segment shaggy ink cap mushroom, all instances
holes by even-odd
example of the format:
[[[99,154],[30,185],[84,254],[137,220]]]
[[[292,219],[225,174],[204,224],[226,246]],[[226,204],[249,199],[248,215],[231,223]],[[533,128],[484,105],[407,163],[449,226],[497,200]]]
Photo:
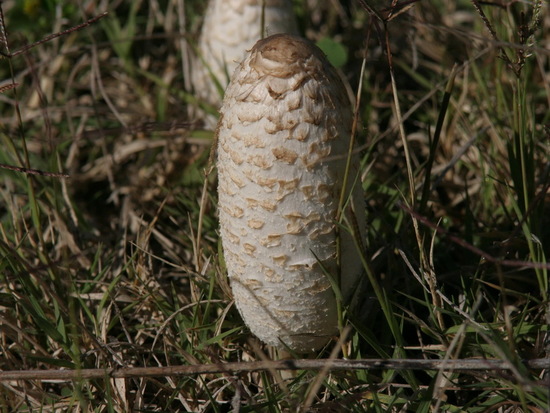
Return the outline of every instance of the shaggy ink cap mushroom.
[[[341,231],[339,244],[336,220],[350,142],[352,111],[345,89],[339,77],[322,52],[310,42],[297,36],[278,34],[258,41],[235,71],[226,92],[217,129],[218,141],[218,180],[220,232],[227,270],[236,305],[245,323],[255,335],[268,344],[302,353],[318,350],[337,334],[337,315],[335,294],[327,274],[340,279],[343,295],[347,297],[354,288],[363,267],[353,239],[348,231]],[[365,215],[363,195],[359,179],[359,157],[353,154],[346,195],[349,199],[347,213],[358,224],[360,236],[364,237]],[[338,278],[338,256],[340,254],[341,272]]]

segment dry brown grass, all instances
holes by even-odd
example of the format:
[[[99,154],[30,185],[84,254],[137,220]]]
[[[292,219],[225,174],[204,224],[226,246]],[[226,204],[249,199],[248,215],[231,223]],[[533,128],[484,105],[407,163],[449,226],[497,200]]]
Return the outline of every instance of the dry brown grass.
[[[83,30],[50,40],[17,56],[0,60],[0,137],[0,163],[70,175],[65,179],[0,169],[0,370],[144,367],[259,360],[268,352],[247,333],[232,302],[218,245],[215,172],[206,176],[212,133],[187,114],[195,103],[186,76],[204,2],[175,0],[142,2],[92,0],[85,2],[4,2],[3,7],[9,50],[14,51],[29,43],[109,11],[109,16]],[[386,55],[372,17],[355,1],[295,1],[301,31],[314,41],[329,35],[348,47],[348,62],[340,69],[354,90],[361,84],[358,137],[364,149],[364,183],[369,224],[366,258],[373,271],[360,313],[349,318],[353,326],[346,347],[350,358],[495,358],[508,361],[517,369],[510,372],[412,372],[400,370],[334,372],[323,378],[310,411],[495,411],[543,411],[548,408],[547,373],[523,367],[520,359],[548,357],[548,269],[502,266],[499,259],[545,263],[548,255],[550,99],[550,25],[546,5],[542,4],[541,23],[532,40],[520,37],[522,21],[528,28],[535,2],[482,6],[499,39],[494,39],[470,2],[421,1],[388,23],[400,116],[396,115]],[[305,371],[283,381],[272,371],[197,376],[63,381],[16,380],[0,382],[0,411],[295,411],[303,405],[317,374]],[[398,205],[420,201],[426,161],[433,156],[433,189],[420,216],[498,260],[492,263],[421,223],[416,233],[409,213]],[[429,150],[452,64],[458,63],[457,75],[436,151]],[[400,118],[411,153],[408,170],[398,126]],[[501,59],[503,50],[514,64],[526,58],[520,73]],[[514,154],[514,142],[526,151],[523,164]],[[359,82],[361,59],[366,56],[366,76]],[[371,3],[382,13],[387,4]],[[374,283],[383,294],[376,297]]]

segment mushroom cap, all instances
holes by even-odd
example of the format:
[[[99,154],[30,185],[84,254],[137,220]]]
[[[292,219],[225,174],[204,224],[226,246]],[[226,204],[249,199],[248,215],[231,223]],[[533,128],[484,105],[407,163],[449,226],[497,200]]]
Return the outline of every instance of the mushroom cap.
[[[352,120],[352,110],[343,84],[323,53],[313,44],[297,36],[277,34],[257,42],[235,71],[226,92],[218,125],[218,158],[220,231],[227,269],[236,305],[249,329],[267,344],[279,347],[287,346],[297,352],[316,351],[337,333],[336,299],[328,275],[337,276],[337,227],[335,220],[343,184]],[[363,268],[351,235],[341,230],[341,286],[344,296],[350,295]],[[365,228],[364,201],[360,183],[356,179],[359,173],[359,158],[354,154],[347,193],[351,200],[349,205],[363,237]]]

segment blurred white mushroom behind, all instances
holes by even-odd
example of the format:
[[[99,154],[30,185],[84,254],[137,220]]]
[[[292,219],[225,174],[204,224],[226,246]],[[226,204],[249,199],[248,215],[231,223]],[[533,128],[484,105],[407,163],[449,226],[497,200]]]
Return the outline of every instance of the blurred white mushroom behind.
[[[291,0],[211,0],[208,5],[198,45],[198,55],[193,68],[193,85],[195,96],[201,100],[218,108],[223,100],[215,78],[223,90],[226,87],[233,72],[248,50],[260,39],[265,36],[280,33],[297,34],[297,28]]]

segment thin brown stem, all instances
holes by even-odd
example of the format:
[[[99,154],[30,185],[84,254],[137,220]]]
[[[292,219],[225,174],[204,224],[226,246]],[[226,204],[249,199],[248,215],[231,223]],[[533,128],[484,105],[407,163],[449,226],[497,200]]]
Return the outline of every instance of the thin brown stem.
[[[355,360],[333,359],[300,359],[291,360],[215,363],[211,364],[170,366],[166,367],[137,367],[97,369],[65,370],[54,369],[50,370],[32,370],[0,371],[0,381],[23,380],[75,380],[88,379],[121,378],[177,376],[192,376],[204,374],[229,373],[236,373],[272,370],[323,370],[327,369],[331,371],[362,370],[430,370],[479,371],[510,370],[515,368],[510,361],[495,359],[456,359],[448,360],[410,359],[369,359]],[[550,368],[550,359],[543,358],[522,361],[527,368],[535,370],[541,370]]]

